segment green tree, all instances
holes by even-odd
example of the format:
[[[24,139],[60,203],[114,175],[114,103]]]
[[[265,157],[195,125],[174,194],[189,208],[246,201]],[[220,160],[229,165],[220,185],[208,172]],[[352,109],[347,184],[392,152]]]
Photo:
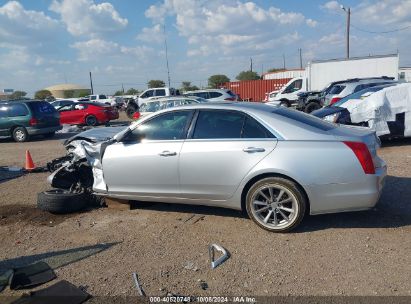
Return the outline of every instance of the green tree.
[[[226,75],[218,74],[214,75],[213,75],[208,78],[208,86],[211,88],[218,88],[222,83],[229,82],[230,80]]]
[[[85,90],[81,90],[78,95],[79,98],[86,97],[90,95],[90,90],[86,89]]]
[[[35,95],[34,98],[37,99],[44,100],[52,97],[52,93],[48,90],[40,90],[36,92],[35,91]]]
[[[15,91],[10,95],[10,99],[20,99],[27,95],[27,93],[23,91]]]
[[[280,72],[285,70],[282,68],[272,68],[267,71],[268,72],[270,73],[275,72]]]
[[[74,90],[65,90],[63,94],[64,98],[73,98],[74,96]]]
[[[137,89],[131,88],[127,90],[125,94],[128,95],[138,95],[139,91]]]
[[[123,95],[123,91],[121,90],[116,91],[113,95],[116,96],[122,96]]]
[[[193,85],[191,85],[191,82],[187,81],[183,81],[182,84],[181,90],[185,92],[188,91],[200,90],[199,89],[197,86]]]
[[[255,80],[260,79],[260,77],[256,72],[252,71],[241,71],[236,77],[236,79],[240,81],[251,80]]]
[[[148,88],[154,88],[161,87],[165,87],[165,85],[164,81],[160,80],[150,80],[148,83]]]

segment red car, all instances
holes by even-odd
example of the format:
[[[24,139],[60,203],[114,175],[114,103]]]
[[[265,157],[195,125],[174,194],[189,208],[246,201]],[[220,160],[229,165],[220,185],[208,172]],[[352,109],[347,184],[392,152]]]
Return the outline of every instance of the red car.
[[[83,125],[94,126],[100,124],[105,124],[112,120],[119,119],[119,114],[117,110],[109,105],[101,103],[95,102],[81,102],[79,103],[74,103],[60,107],[58,110],[60,113],[60,124]]]

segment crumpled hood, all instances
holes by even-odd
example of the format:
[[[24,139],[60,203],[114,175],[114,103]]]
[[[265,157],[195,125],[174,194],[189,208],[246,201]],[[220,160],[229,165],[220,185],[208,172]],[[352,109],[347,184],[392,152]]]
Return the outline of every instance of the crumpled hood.
[[[68,139],[64,142],[64,146],[75,140],[87,140],[92,142],[95,143],[109,140],[110,139],[115,135],[123,131],[129,127],[127,126],[122,126],[118,127],[107,127],[95,128],[79,133]]]

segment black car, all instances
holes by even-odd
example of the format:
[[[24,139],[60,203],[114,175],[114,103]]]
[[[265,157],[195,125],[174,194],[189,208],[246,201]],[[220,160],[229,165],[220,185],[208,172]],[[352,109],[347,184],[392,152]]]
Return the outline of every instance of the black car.
[[[20,101],[14,101],[0,102],[0,136],[11,136],[17,142],[23,142],[29,140],[30,136],[38,135],[42,135],[46,137],[50,137],[54,135],[56,131],[63,129],[60,123],[60,115],[52,105],[46,101],[28,100],[22,100]]]

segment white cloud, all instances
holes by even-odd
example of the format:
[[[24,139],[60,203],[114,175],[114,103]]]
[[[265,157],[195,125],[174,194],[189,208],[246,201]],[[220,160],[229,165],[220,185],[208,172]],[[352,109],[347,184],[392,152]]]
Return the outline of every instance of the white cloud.
[[[141,33],[137,35],[137,39],[138,39],[145,42],[152,43],[160,43],[164,41],[164,36],[163,31],[160,24],[158,24],[150,28],[144,27],[141,32]]]
[[[7,42],[15,45],[22,44],[41,44],[43,40],[49,40],[45,38],[55,33],[59,26],[58,21],[44,14],[44,12],[29,10],[25,10],[23,6],[17,1],[10,1],[0,7],[0,40],[3,44]]]
[[[359,5],[353,11],[353,17],[354,21],[365,24],[375,24],[376,26],[383,25],[391,25],[394,29],[405,25],[411,25],[411,0],[386,0],[384,1],[378,1],[374,3],[363,2]]]
[[[308,26],[313,28],[317,26],[318,22],[315,20],[309,18],[309,19],[306,20],[306,23]]]
[[[99,4],[95,4],[93,0],[53,0],[49,8],[52,11],[60,14],[62,20],[66,26],[69,33],[75,36],[83,36],[96,37],[103,34],[124,29],[128,25],[128,21],[126,18],[122,18],[111,3],[106,2]]]
[[[332,0],[334,1],[329,1],[324,4],[321,6],[320,7],[325,10],[332,12],[339,12],[341,9],[341,5],[338,1]]]

